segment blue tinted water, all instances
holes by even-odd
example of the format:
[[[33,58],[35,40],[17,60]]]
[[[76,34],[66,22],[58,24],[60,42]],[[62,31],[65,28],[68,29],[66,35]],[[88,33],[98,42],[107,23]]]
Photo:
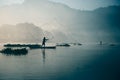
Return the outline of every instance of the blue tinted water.
[[[29,50],[29,53],[26,55],[17,56],[11,55],[12,56],[7,56],[4,54],[0,54],[0,80],[120,80],[120,76],[119,78],[120,72],[120,46],[114,46],[102,45],[104,46],[96,45],[82,45],[84,46],[80,46],[64,47],[66,48],[61,47],[57,47],[57,49],[53,50],[40,50],[42,49]]]

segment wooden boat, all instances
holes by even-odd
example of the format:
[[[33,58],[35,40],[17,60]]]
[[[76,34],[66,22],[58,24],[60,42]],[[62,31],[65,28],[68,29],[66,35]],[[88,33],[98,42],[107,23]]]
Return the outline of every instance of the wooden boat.
[[[110,44],[110,46],[117,46],[114,44]]]
[[[32,47],[30,48],[34,47],[38,48],[42,46],[38,44],[5,44],[4,47]]]
[[[56,49],[56,46],[46,46],[44,47],[39,47],[42,49]]]
[[[58,44],[55,46],[66,47],[70,47],[70,45],[66,43],[61,43],[63,44]]]
[[[9,48],[14,47],[29,47],[31,49],[56,49],[56,46],[47,46],[43,47],[42,45],[38,44],[5,44],[4,47],[11,47]]]

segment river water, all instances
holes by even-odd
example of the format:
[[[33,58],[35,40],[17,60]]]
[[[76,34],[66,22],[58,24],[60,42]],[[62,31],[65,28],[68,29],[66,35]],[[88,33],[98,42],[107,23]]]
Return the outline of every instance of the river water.
[[[28,54],[26,55],[17,55],[19,56],[11,55],[7,55],[0,53],[0,80],[120,80],[120,50],[120,46],[118,45],[114,46],[104,45],[84,45],[80,46],[62,47],[58,47],[55,49],[49,49],[43,50],[39,49],[29,50]]]

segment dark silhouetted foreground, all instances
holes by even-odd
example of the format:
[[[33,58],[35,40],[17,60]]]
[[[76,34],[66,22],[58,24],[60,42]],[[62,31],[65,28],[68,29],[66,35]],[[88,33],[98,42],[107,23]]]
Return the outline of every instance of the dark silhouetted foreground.
[[[0,51],[2,54],[9,55],[16,55],[14,56],[21,55],[27,55],[28,54],[28,50],[26,48],[16,49],[8,48],[6,48]]]

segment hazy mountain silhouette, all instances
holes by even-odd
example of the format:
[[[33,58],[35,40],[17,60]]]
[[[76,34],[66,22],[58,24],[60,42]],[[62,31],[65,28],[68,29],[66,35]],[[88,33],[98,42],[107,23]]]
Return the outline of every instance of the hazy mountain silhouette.
[[[120,40],[120,33],[119,35],[120,29],[120,23],[119,25],[120,17],[120,6],[112,6],[100,8],[97,9],[92,11],[83,11],[70,8],[67,6],[63,4],[51,2],[47,0],[26,0],[23,4],[19,5],[14,5],[2,7],[0,9],[0,13],[3,15],[0,15],[0,24],[15,24],[19,23],[30,22],[39,26],[39,28],[46,30],[51,33],[50,35],[54,36],[54,41],[63,41],[64,43],[64,40],[69,41],[78,41],[83,42],[98,41],[100,40],[108,42],[110,41],[119,42]],[[36,35],[33,36],[35,36],[41,34],[41,30],[39,34],[35,29],[37,28],[30,30],[34,32],[30,32]],[[28,37],[33,37],[28,33],[25,34],[30,36]],[[28,40],[33,39],[38,40],[35,38],[31,38]],[[48,23],[47,25],[42,25],[45,24]],[[2,30],[1,28],[0,30]],[[21,29],[22,31],[22,28]]]
[[[120,33],[119,35],[120,29],[120,23],[119,25],[120,17],[120,6],[108,6],[110,7],[101,8],[91,11],[85,11],[81,12],[81,10],[78,15],[77,13],[75,24],[71,26],[71,31],[75,30],[77,34],[77,32],[78,30],[78,33],[83,31],[84,29],[85,31],[85,32],[89,33],[89,37],[90,36],[93,38],[97,38],[97,40],[113,41],[117,42],[115,41],[118,41],[119,43],[120,39]],[[75,27],[72,27],[73,26]]]
[[[53,34],[54,32],[54,35],[50,32],[42,30],[41,28],[31,23],[20,23],[15,25],[11,25],[5,24],[7,25],[2,25],[0,28],[0,41],[2,42],[6,42],[4,43],[9,42],[15,43],[14,42],[29,43],[38,43],[42,42],[43,37],[46,36],[46,37],[52,39],[50,40],[48,41],[50,42],[55,41],[55,42],[59,40],[59,41],[63,41],[64,40],[66,36],[61,32],[57,31],[56,33],[54,30]],[[56,39],[54,39],[52,38],[56,37]]]
[[[29,23],[19,23],[21,24],[13,25],[4,25],[1,27],[0,28],[0,41],[5,42],[29,42],[27,43],[32,42],[40,42],[42,39],[43,34],[43,30],[39,28],[33,24]]]

